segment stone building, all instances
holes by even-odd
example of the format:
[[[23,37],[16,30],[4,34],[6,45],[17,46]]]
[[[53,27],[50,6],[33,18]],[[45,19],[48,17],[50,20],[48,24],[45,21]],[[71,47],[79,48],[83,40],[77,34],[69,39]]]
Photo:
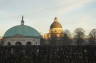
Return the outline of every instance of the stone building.
[[[45,39],[49,39],[55,37],[60,38],[64,36],[64,31],[61,24],[59,22],[58,18],[56,17],[55,16],[54,21],[51,25],[50,28],[49,33],[45,34],[44,37]]]
[[[58,18],[57,17],[54,18],[54,22],[51,25],[49,30],[49,33],[46,33],[46,34],[45,33],[43,37],[45,39],[45,44],[49,44],[49,45],[52,44],[54,42],[54,45],[59,45],[61,41],[62,42],[62,40],[61,39],[64,37],[64,31],[62,25],[59,22]],[[53,41],[54,39],[55,41]],[[53,42],[51,42],[52,40]],[[58,42],[58,41],[60,41]],[[61,44],[62,44],[62,43]]]
[[[13,45],[18,44],[16,45],[20,44],[24,45],[28,44],[35,45],[40,45],[40,40],[41,36],[39,32],[35,29],[31,27],[24,24],[23,15],[22,17],[21,24],[19,25],[17,25],[11,28],[6,31],[3,37],[3,41],[2,39],[3,43],[1,44],[6,45]]]

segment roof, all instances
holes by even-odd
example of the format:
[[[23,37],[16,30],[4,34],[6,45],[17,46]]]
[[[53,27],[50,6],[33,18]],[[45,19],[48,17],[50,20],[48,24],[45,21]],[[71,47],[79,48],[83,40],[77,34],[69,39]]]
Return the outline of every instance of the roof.
[[[15,26],[9,29],[5,32],[4,37],[12,37],[18,35],[24,36],[27,37],[40,37],[41,36],[39,32],[35,29],[29,26],[25,25],[18,25],[16,26]]]
[[[56,17],[55,16],[54,22],[51,24],[50,29],[55,28],[62,28],[62,25],[58,22],[58,18]]]

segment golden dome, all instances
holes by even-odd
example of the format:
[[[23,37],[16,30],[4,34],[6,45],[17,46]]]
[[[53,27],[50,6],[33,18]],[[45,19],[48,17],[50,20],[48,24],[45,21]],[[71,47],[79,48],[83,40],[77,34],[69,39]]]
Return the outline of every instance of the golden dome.
[[[51,24],[50,29],[55,28],[62,28],[62,25],[58,22],[58,18],[56,17],[55,16],[54,22]]]

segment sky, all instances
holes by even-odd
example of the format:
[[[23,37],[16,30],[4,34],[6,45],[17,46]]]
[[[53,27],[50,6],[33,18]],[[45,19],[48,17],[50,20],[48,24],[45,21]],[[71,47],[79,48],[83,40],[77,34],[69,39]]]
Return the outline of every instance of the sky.
[[[96,28],[96,0],[0,0],[0,36],[3,36],[6,31],[10,28],[14,26],[19,25],[21,20],[21,16],[25,16],[24,17],[25,24],[30,26],[34,28],[40,32],[41,34],[45,33],[49,33],[48,32],[50,28],[51,23],[54,21],[54,17],[58,17],[59,19],[59,21],[62,25],[64,30],[68,29],[69,30],[72,32],[77,28],[79,27],[83,28],[86,32],[87,33],[88,33],[94,28]]]

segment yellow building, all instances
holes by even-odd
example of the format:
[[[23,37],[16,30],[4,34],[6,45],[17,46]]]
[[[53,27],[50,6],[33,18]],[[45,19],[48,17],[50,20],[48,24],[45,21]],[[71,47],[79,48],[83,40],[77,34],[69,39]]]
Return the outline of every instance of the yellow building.
[[[51,24],[49,32],[50,33],[44,34],[44,39],[59,38],[64,37],[64,31],[61,24],[59,22],[58,18],[56,16],[54,19],[54,22]]]

